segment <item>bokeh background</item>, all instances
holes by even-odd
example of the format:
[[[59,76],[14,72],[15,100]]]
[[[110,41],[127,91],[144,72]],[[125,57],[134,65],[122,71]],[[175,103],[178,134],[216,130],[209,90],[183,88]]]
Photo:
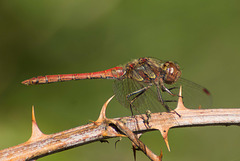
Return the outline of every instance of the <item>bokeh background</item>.
[[[10,1],[0,1],[0,136],[0,149],[2,149],[25,142],[31,135],[31,106],[34,105],[38,124],[41,130],[47,134],[54,133],[85,124],[97,118],[102,105],[112,94],[112,80],[92,80],[76,81],[36,86],[23,86],[20,81],[39,75],[98,71],[113,67],[139,57],[150,56],[165,60],[174,60],[178,62],[183,70],[183,77],[206,87],[210,90],[213,96],[213,108],[239,108],[240,86],[239,82],[240,36],[240,0],[213,0],[209,1],[199,0],[166,1],[162,0],[147,1],[135,0],[131,1],[121,0],[65,0],[33,0]],[[183,128],[170,130],[169,137],[171,152],[168,152],[159,131],[144,134],[142,140],[157,154],[162,148],[165,161],[177,160],[182,161],[200,161],[204,160],[215,161],[236,161],[240,160],[239,148],[240,144],[240,128],[236,126],[224,127],[225,126],[213,127]],[[50,161],[81,160],[85,161],[100,160],[113,160],[117,161],[128,160],[133,160],[131,144],[127,138],[117,144],[117,149],[114,148],[114,144],[117,139],[111,139],[109,144],[97,142],[45,157],[39,160]],[[110,104],[107,113],[107,117],[115,117],[131,115],[129,111],[122,106],[114,99]],[[136,156],[138,161],[149,160],[139,151]]]

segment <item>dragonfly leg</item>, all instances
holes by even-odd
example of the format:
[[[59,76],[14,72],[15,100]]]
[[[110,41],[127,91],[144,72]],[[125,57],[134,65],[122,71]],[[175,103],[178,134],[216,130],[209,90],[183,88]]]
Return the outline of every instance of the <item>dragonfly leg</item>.
[[[163,102],[177,102],[177,100],[166,100]]]
[[[157,83],[156,87],[157,85],[157,89],[158,99],[166,109],[168,112],[171,110],[169,106],[165,104],[165,102],[162,97],[159,85]],[[171,92],[171,91],[170,90],[170,92]]]
[[[159,90],[160,86],[162,91],[162,92],[166,92],[171,95],[173,96],[177,96],[170,91],[174,89],[178,87],[175,87],[167,88],[164,84],[163,78],[161,77],[159,77],[158,82],[158,84],[156,81],[155,85],[157,86],[158,90]],[[160,93],[161,95],[160,91],[158,92],[160,96]]]
[[[178,88],[179,87],[177,87],[172,87],[167,89],[170,91]],[[167,92],[166,91],[163,87],[162,90],[163,92]]]
[[[174,89],[178,87],[167,88],[164,84],[161,84],[161,89],[163,92],[167,92],[169,94],[173,96],[177,96],[170,91]]]
[[[126,97],[128,100],[130,104],[130,109],[133,116],[133,109],[132,111],[133,108],[138,112],[134,105],[133,104],[136,99],[140,96],[148,89],[153,85],[149,85],[149,86],[144,87],[127,95]],[[135,95],[137,96],[134,96],[131,100],[130,97],[134,95]]]
[[[168,112],[172,110],[169,106],[164,103],[166,102],[175,102],[175,100],[165,100],[165,102],[162,98],[162,97],[159,85],[157,83],[157,87],[158,99],[166,109]],[[180,117],[182,116],[174,110],[173,111]],[[173,96],[175,96],[174,93]],[[167,89],[165,86],[164,87]]]

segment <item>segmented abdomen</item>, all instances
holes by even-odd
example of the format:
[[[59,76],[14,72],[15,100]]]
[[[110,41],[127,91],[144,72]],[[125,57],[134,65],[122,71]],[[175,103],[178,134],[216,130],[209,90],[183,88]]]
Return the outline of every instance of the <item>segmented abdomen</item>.
[[[30,79],[28,79],[22,82],[22,84],[28,85],[39,84],[43,84],[57,82],[74,80],[91,79],[116,79],[123,75],[123,68],[121,67],[115,67],[110,69],[102,71],[89,73],[84,73],[70,74],[66,74],[50,75],[34,77]]]

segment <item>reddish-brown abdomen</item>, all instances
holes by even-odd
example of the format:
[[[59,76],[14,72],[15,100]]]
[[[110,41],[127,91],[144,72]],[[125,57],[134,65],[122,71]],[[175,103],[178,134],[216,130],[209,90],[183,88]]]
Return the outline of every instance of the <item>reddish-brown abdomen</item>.
[[[123,68],[121,67],[115,67],[110,69],[102,71],[89,73],[68,74],[50,75],[34,77],[30,79],[24,81],[21,83],[27,85],[38,84],[43,84],[56,82],[73,80],[90,79],[116,79],[123,75]]]

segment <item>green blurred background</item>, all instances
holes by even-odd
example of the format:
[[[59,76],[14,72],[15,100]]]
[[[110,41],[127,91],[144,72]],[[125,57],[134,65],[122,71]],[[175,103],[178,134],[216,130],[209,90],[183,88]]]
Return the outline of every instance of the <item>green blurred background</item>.
[[[89,120],[96,120],[102,105],[112,94],[112,80],[91,80],[77,81],[36,86],[24,86],[20,82],[26,79],[39,75],[69,73],[88,72],[103,70],[142,56],[150,56],[166,60],[174,60],[178,62],[183,70],[183,77],[207,87],[213,95],[213,108],[227,108],[240,107],[239,99],[240,95],[239,75],[240,43],[240,0],[213,0],[209,1],[195,0],[170,1],[156,0],[151,1],[91,0],[71,0],[67,1],[61,0],[33,0],[9,1],[0,1],[0,73],[1,77],[0,90],[0,149],[2,149],[22,143],[30,137],[31,131],[31,106],[35,105],[36,118],[40,129],[47,134],[59,132],[71,128],[89,123]],[[240,160],[239,148],[240,144],[240,128],[235,126],[226,127],[225,126],[213,127],[183,128],[170,130],[169,137],[171,152],[168,151],[159,132],[146,133],[141,139],[157,154],[162,148],[165,161],[200,161],[204,160],[215,161],[236,161]],[[115,139],[111,139],[109,144],[97,142],[48,156],[41,159],[45,161],[62,160],[81,160],[85,161],[100,160],[113,160],[117,161],[128,160],[133,160],[131,145],[128,139],[124,139],[114,148]],[[110,103],[107,113],[108,117],[130,116],[130,112],[115,100]],[[138,161],[149,160],[139,151],[136,156]]]

